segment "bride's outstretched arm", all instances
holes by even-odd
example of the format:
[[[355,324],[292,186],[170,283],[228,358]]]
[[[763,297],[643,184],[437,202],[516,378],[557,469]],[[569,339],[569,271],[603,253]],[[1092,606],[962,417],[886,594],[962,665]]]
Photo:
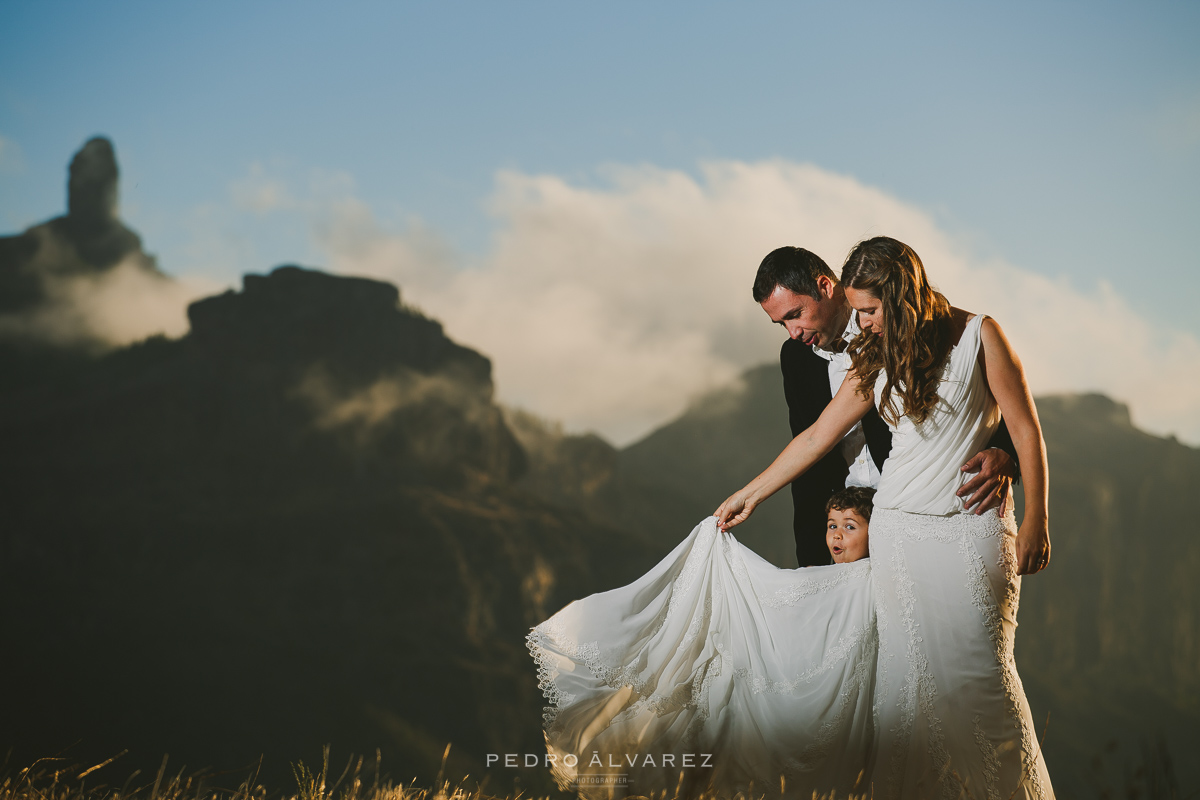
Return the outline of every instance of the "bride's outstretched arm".
[[[987,382],[1007,424],[1020,461],[1025,490],[1025,508],[1016,543],[1018,574],[1037,573],[1047,565],[1050,555],[1047,507],[1048,483],[1046,450],[1034,402],[1020,361],[1000,327],[992,318],[983,320],[981,333]]]
[[[729,497],[714,513],[722,530],[728,530],[746,520],[758,505],[806,471],[833,448],[872,407],[872,400],[858,394],[859,381],[852,370],[846,377],[836,395],[814,424],[794,438],[767,469],[743,488]]]

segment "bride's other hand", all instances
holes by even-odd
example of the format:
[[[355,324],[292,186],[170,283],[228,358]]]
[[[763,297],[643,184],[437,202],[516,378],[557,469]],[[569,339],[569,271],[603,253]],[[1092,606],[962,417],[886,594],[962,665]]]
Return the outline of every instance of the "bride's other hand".
[[[718,526],[722,531],[727,531],[749,518],[757,504],[751,497],[748,490],[744,489],[730,496],[713,514],[718,520]]]
[[[1027,520],[1020,527],[1016,541],[1016,558],[1019,575],[1029,575],[1034,574],[1045,568],[1049,562],[1051,551],[1046,520]]]

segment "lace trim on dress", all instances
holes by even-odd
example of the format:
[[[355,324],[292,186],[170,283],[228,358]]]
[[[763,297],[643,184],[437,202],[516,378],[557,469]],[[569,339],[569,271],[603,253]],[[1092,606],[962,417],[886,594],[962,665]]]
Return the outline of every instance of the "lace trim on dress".
[[[821,580],[813,579],[779,590],[767,597],[758,598],[763,605],[772,608],[781,608],[793,606],[803,599],[824,592],[870,573],[870,563],[867,558],[844,566],[831,578]]]
[[[907,753],[910,746],[916,721],[918,707],[927,724],[931,758],[940,776],[945,776],[951,758],[945,746],[941,722],[935,711],[934,699],[938,691],[922,646],[924,639],[919,633],[919,624],[915,618],[916,597],[914,589],[915,583],[910,577],[902,550],[902,542],[898,540],[892,558],[892,565],[896,579],[895,590],[900,603],[899,620],[907,636],[906,654],[908,666],[900,692],[900,729],[896,732],[898,745],[892,755],[888,796],[899,796]],[[949,781],[941,780],[943,793],[950,792]]]
[[[688,593],[710,559],[709,552],[712,540],[718,535],[718,530],[714,525],[704,524],[701,529],[681,570],[673,583],[671,596],[669,600],[667,614],[663,621],[676,613],[682,597]]]
[[[821,763],[828,757],[831,745],[838,731],[846,727],[848,714],[852,711],[851,701],[872,678],[873,667],[872,657],[877,651],[878,639],[872,634],[863,644],[868,648],[861,659],[857,663],[852,674],[845,687],[838,696],[838,710],[835,716],[823,724],[817,734],[812,745],[801,751],[796,757],[785,762],[785,768],[791,771],[792,775],[799,776],[811,769],[812,765]]]
[[[534,628],[526,637],[526,644],[537,667],[538,685],[549,705],[543,707],[544,730],[554,733],[559,710],[576,700],[574,695],[559,688],[556,679],[558,672],[554,650],[588,670],[597,680],[612,688],[629,687],[638,699],[614,717],[614,721],[632,716],[649,705],[658,715],[697,704],[696,717],[687,730],[691,732],[707,718],[707,709],[702,704],[713,678],[720,674],[721,660],[717,655],[705,666],[702,681],[678,686],[668,695],[654,693],[650,680],[643,680],[641,659],[636,657],[628,664],[610,664],[604,657],[597,642],[578,644],[567,632],[565,625],[555,616]],[[710,559],[710,546],[717,533],[715,525],[703,524],[678,574],[672,583],[666,612],[660,614],[647,639],[652,639],[678,610]],[[692,620],[679,645],[680,650],[692,644],[711,620],[714,599],[719,602],[722,594],[719,584],[714,584],[710,595],[704,599],[703,611]]]
[[[999,569],[1004,578],[1004,598],[995,598],[983,558],[965,538],[962,543],[963,554],[971,570],[971,587],[974,604],[983,616],[996,653],[997,665],[1007,702],[1007,714],[1021,734],[1021,767],[1033,784],[1035,795],[1040,798],[1045,797],[1045,790],[1040,781],[1040,776],[1031,766],[1040,755],[1033,729],[1023,723],[1021,700],[1024,694],[1015,663],[1013,637],[1005,630],[1000,612],[1001,603],[1011,606],[1012,618],[1016,616],[1020,582],[1013,543],[1007,540],[1007,529],[1016,527],[1011,513],[1005,520],[997,520],[977,533],[977,537],[994,536],[999,538]],[[995,760],[995,748],[991,747],[990,757]],[[984,750],[985,758],[990,754]]]
[[[1000,766],[997,750],[985,733],[981,725],[981,717],[977,714],[973,718],[975,741],[981,753],[986,784],[987,796],[988,800],[1001,800],[998,789]]]

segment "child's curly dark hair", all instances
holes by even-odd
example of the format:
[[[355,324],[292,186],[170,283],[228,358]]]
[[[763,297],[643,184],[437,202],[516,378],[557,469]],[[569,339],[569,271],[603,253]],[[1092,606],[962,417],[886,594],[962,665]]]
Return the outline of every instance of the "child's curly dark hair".
[[[857,486],[852,486],[840,490],[834,493],[826,503],[826,514],[835,509],[841,511],[851,510],[857,512],[866,522],[870,522],[873,506],[873,497],[876,492],[873,488]]]

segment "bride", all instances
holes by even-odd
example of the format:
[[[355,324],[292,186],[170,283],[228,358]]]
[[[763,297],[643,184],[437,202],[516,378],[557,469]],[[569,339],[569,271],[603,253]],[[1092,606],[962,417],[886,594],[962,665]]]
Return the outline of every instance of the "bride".
[[[849,345],[854,367],[819,421],[795,438],[765,471],[728,499],[652,570],[633,584],[576,601],[531,631],[527,640],[549,705],[544,713],[548,758],[557,781],[587,797],[732,795],[737,792],[803,797],[856,794],[885,798],[1053,798],[1053,793],[1012,654],[1021,574],[1035,573],[1048,563],[1046,456],[1035,408],[1019,361],[996,322],[953,307],[930,286],[917,253],[894,238],[878,237],[856,245],[843,267],[842,284],[863,332]],[[873,404],[892,430],[893,442],[874,501],[869,559],[849,564],[781,571],[738,543],[729,531],[836,445]],[[985,446],[1003,414],[1017,449],[1025,485],[1025,513],[1019,533],[1013,516],[966,514],[955,493],[963,476],[958,466]]]

